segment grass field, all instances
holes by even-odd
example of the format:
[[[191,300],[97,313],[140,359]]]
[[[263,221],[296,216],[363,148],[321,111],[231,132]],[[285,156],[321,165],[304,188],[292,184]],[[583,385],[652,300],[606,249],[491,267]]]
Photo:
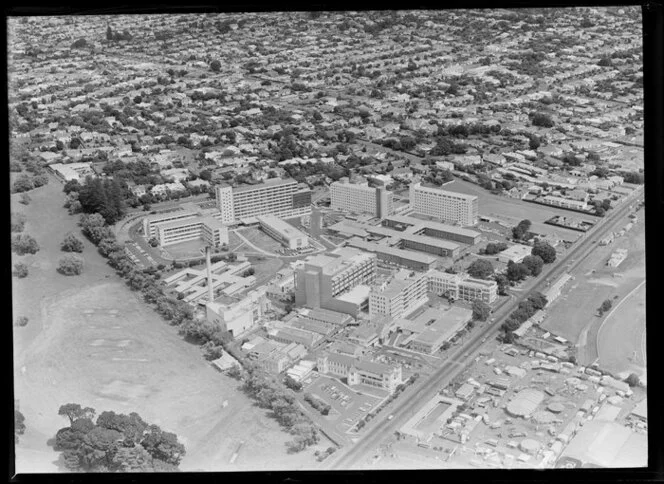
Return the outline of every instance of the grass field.
[[[644,222],[641,214],[641,220],[628,235],[620,238],[607,246],[597,246],[573,273],[574,277],[558,300],[554,302],[548,311],[549,315],[542,324],[544,328],[579,345],[579,364],[591,364],[597,359],[599,352],[608,355],[615,350],[614,345],[625,346],[634,346],[629,341],[635,332],[641,334],[639,318],[621,316],[620,331],[612,322],[610,332],[613,336],[604,338],[600,343],[604,348],[598,348],[598,334],[603,318],[597,317],[597,310],[605,299],[611,299],[615,306],[633,290],[645,280]],[[628,256],[617,269],[606,266],[606,261],[616,248],[626,248],[629,252]],[[614,368],[617,360],[610,360]],[[625,303],[629,308],[633,303]],[[623,334],[624,342],[618,334]]]
[[[31,268],[27,279],[13,281],[13,307],[15,316],[25,315],[31,318],[28,326],[14,330],[15,396],[26,419],[26,431],[16,449],[17,472],[57,472],[57,455],[47,443],[67,421],[56,414],[60,405],[73,402],[103,410],[127,413],[135,411],[147,420],[177,434],[186,446],[187,454],[181,464],[182,470],[204,470],[295,469],[314,466],[313,448],[298,454],[287,454],[285,444],[291,437],[280,429],[277,423],[236,388],[238,383],[218,373],[203,359],[199,348],[183,341],[172,328],[120,281],[91,244],[85,240],[86,267],[81,277],[60,276],[55,270],[60,241],[69,230],[76,230],[76,217],[71,217],[60,207],[61,185],[53,180],[49,185],[31,192],[32,205],[11,207],[26,213],[28,220],[25,231],[36,238],[42,248],[36,255],[14,258],[25,260]],[[228,462],[240,443],[244,444],[234,465]]]
[[[645,323],[645,284],[642,284],[608,315],[599,331],[597,340],[600,366],[621,376],[627,377],[632,371],[644,379],[646,362],[645,345],[646,332]]]
[[[494,195],[478,186],[462,180],[456,180],[442,187],[447,190],[478,196],[479,214],[499,219],[514,225],[525,218],[531,221],[533,230],[550,235],[554,235],[567,240],[576,240],[579,236],[580,232],[550,225],[544,223],[544,221],[556,215],[573,216],[582,218],[586,220],[596,220],[596,217],[553,207],[548,207],[503,196]]]

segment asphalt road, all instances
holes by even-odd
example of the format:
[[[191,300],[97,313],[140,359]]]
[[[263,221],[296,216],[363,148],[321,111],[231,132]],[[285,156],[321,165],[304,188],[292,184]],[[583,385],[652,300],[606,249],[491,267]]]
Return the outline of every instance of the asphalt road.
[[[421,405],[450,383],[452,379],[462,372],[486,340],[498,334],[502,320],[514,310],[518,304],[534,291],[545,289],[548,281],[552,281],[575,266],[591,252],[596,242],[624,222],[623,218],[628,214],[630,205],[643,194],[643,186],[620,206],[611,211],[602,219],[575,244],[572,249],[553,265],[543,270],[540,277],[526,285],[521,295],[505,301],[494,313],[495,322],[482,327],[453,353],[443,365],[427,379],[420,379],[414,384],[409,396],[397,407],[392,411],[393,419],[387,420],[388,415],[382,415],[382,421],[367,429],[366,433],[352,446],[342,449],[325,460],[324,467],[328,469],[350,469],[363,463],[370,454],[381,442],[404,424],[416,411]]]

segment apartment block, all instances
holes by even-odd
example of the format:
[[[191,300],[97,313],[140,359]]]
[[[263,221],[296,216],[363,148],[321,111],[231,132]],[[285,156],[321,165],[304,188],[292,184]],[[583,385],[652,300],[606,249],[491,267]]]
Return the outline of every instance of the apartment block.
[[[379,218],[383,218],[391,214],[393,210],[393,194],[382,187],[371,187],[366,183],[349,183],[347,178],[330,184],[330,189],[331,209],[357,213],[367,213]]]
[[[472,226],[477,224],[479,213],[479,205],[477,196],[469,195],[445,190],[435,187],[424,186],[420,183],[411,185],[410,192],[410,206],[413,211],[417,213],[437,218],[448,222],[457,223],[466,226]]]
[[[463,274],[451,274],[440,271],[431,271],[427,273],[429,285],[428,290],[437,294],[448,294],[456,299],[471,301],[479,300],[489,304],[493,303],[497,298],[497,284],[495,281],[476,279]]]
[[[391,278],[383,283],[372,286],[369,304],[370,312],[371,316],[378,315],[384,315],[393,318],[399,318],[410,313],[421,306],[426,303],[428,299],[427,295],[429,283],[427,274],[404,270],[399,271]]]
[[[587,197],[581,200],[577,200],[549,195],[537,199],[537,202],[544,204],[562,208],[575,210],[579,210],[583,211],[588,210]]]

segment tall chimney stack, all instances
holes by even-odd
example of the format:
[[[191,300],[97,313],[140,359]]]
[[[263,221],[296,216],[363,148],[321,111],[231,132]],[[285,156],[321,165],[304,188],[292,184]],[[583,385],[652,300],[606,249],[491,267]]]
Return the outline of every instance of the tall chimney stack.
[[[213,284],[211,266],[211,252],[209,244],[205,249],[206,255],[207,278],[208,298],[208,302],[213,302],[214,298],[213,288]]]

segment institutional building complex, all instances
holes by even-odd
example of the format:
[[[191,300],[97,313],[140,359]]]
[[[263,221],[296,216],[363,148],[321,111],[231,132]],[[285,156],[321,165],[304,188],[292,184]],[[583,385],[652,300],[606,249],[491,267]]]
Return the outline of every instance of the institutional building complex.
[[[231,223],[264,215],[273,215],[284,218],[296,217],[311,213],[311,192],[308,187],[299,185],[294,179],[278,179],[274,178],[255,185],[246,185],[235,188],[228,186],[219,186],[215,188],[217,208],[220,212],[220,220],[226,223]]]
[[[456,299],[471,301],[479,300],[489,304],[493,303],[497,298],[497,282],[492,280],[485,280],[472,278],[465,274],[450,274],[445,272],[433,270],[427,273],[429,284],[429,291],[433,292],[440,295],[446,294]]]
[[[369,361],[345,355],[332,353],[329,353],[318,358],[317,362],[318,372],[325,374],[331,374],[342,378],[346,378],[348,386],[353,386],[362,384],[377,387],[386,390],[390,393],[394,393],[398,385],[402,383],[402,369],[400,365],[388,365]]]
[[[367,213],[379,218],[383,218],[391,214],[393,210],[393,195],[383,187],[371,187],[366,183],[359,184],[350,183],[346,178],[330,184],[330,197],[332,209],[355,213]]]
[[[294,250],[304,248],[309,246],[309,239],[307,235],[293,226],[274,215],[263,215],[256,217],[259,223],[264,232],[279,242],[286,247]]]
[[[466,226],[472,226],[478,223],[479,210],[478,197],[476,196],[443,190],[439,188],[424,186],[420,183],[411,184],[410,191],[410,206],[413,211],[417,213],[437,218],[449,222],[457,223]]]
[[[395,274],[393,277],[383,283],[372,286],[369,303],[370,315],[383,315],[394,318],[399,318],[409,313],[428,302],[428,278],[426,273],[413,272],[403,269]]]
[[[295,303],[299,306],[305,306],[311,308],[323,308],[348,314],[355,316],[367,303],[369,291],[369,285],[375,282],[376,272],[376,256],[353,248],[341,248],[333,251],[328,254],[312,256],[305,260],[303,265],[296,269]]]
[[[167,213],[148,215],[143,220],[143,230],[147,239],[156,238],[162,247],[182,242],[201,239],[208,245],[215,247],[227,244],[229,239],[227,226],[204,210],[198,210],[190,208]]]

